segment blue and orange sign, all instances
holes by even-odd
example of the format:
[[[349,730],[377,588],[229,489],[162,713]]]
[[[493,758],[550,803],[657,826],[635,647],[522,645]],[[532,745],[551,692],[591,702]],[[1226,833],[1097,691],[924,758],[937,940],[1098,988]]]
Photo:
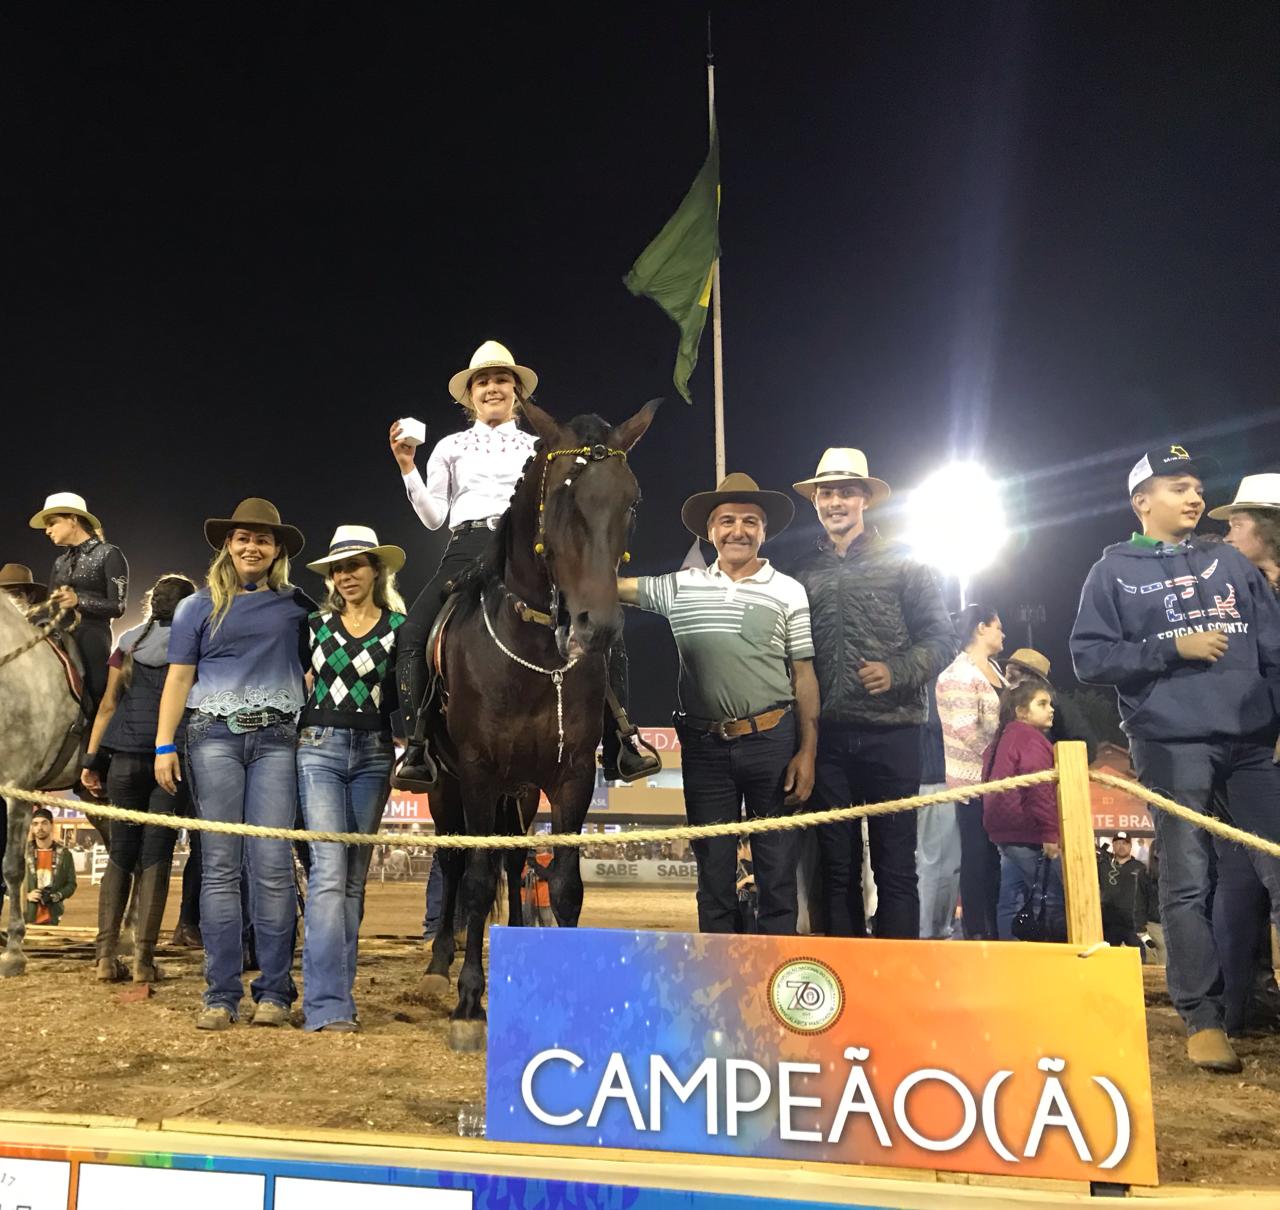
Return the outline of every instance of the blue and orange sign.
[[[1156,1184],[1156,1155],[1140,963],[1135,950],[1104,949],[1083,958],[1070,946],[633,933],[616,930],[493,929],[491,936],[487,1126],[489,1139],[752,1156],[1132,1184]]]

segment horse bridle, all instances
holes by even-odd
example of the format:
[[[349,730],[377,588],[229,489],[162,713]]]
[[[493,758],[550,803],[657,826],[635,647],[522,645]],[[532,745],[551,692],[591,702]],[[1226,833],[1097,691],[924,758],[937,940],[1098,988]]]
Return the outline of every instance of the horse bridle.
[[[546,507],[550,472],[554,461],[561,457],[573,457],[575,462],[568,472],[564,486],[571,486],[579,473],[592,462],[602,462],[615,457],[626,460],[627,451],[600,444],[548,451],[542,459],[542,472],[538,495],[537,530],[533,551],[546,569],[550,590],[549,611],[544,613],[513,597],[514,608],[523,621],[541,624],[554,629],[559,603],[559,590],[549,568],[546,549]],[[624,551],[621,560],[624,564],[630,561],[630,551]]]

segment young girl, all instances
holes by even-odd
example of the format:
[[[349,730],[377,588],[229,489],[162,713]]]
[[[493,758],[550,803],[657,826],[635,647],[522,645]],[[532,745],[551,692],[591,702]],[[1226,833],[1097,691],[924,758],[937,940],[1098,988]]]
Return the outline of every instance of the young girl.
[[[387,801],[394,752],[390,721],[395,695],[395,651],[398,632],[405,619],[403,603],[395,587],[395,574],[406,562],[401,547],[380,544],[373,529],[346,524],[336,530],[327,556],[306,565],[324,576],[327,591],[323,607],[308,618],[313,684],[301,722],[297,755],[299,789],[305,825],[313,831],[375,832]],[[303,1009],[307,1031],[353,1032],[358,1028],[353,994],[358,940],[371,847],[321,842],[312,844],[303,951]]]
[[[1066,939],[1064,892],[1061,872],[1058,812],[1055,788],[1050,782],[984,797],[983,821],[986,831],[1000,852],[1000,878],[997,916],[999,939],[1014,940],[1012,929],[1014,917],[1040,888],[1045,896],[1047,940],[1061,941]],[[1024,681],[1008,691],[1001,705],[999,731],[984,757],[982,780],[996,780],[1053,768],[1053,753],[1047,734],[1053,723],[1054,707],[1050,690],[1036,681]]]
[[[145,596],[145,623],[125,633],[110,658],[106,690],[95,719],[80,781],[94,796],[103,793],[102,771],[110,754],[106,783],[108,798],[117,805],[158,814],[188,815],[189,797],[184,783],[173,796],[156,782],[153,749],[160,703],[168,666],[168,647],[172,620],[179,603],[197,590],[195,584],[184,575],[163,575]],[[109,830],[109,862],[99,891],[96,978],[111,982],[127,974],[115,955],[132,879],[137,879],[137,920],[133,972],[134,982],[154,982],[158,977],[153,956],[167,896],[176,833],[171,829],[116,821]]]
[[[155,780],[172,795],[181,779],[175,735],[187,709],[186,753],[194,784],[196,809],[200,818],[281,828],[294,826],[297,805],[296,750],[298,716],[305,703],[306,620],[316,605],[289,582],[289,558],[301,551],[305,540],[298,528],[282,523],[277,508],[265,499],[244,499],[231,517],[205,521],[205,537],[217,553],[209,568],[206,587],[182,602],[174,616],[168,652],[169,664],[155,737]],[[249,901],[261,974],[250,989],[257,1004],[253,1024],[274,1026],[287,1023],[296,991],[290,972],[294,946],[297,903],[291,847],[287,841],[208,832],[202,836],[201,930],[206,951],[204,1005],[195,1026],[207,1030],[229,1029],[238,1018],[244,957],[241,876],[246,846],[251,883]]]

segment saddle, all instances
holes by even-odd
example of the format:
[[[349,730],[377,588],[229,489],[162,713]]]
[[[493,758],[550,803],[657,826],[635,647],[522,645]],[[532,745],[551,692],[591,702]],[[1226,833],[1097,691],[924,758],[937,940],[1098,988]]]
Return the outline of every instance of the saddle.
[[[83,755],[88,739],[97,703],[90,700],[85,690],[83,658],[73,634],[66,631],[56,631],[43,639],[59,662],[70,694],[79,707],[77,718],[65,736],[54,759],[41,776],[39,786],[44,787],[54,779],[59,771],[64,768],[78,750]],[[91,797],[77,782],[75,788],[80,797]]]
[[[68,688],[75,701],[83,706],[84,696],[83,661],[74,638],[71,634],[55,634],[46,636],[44,640],[56,656],[62,668]]]

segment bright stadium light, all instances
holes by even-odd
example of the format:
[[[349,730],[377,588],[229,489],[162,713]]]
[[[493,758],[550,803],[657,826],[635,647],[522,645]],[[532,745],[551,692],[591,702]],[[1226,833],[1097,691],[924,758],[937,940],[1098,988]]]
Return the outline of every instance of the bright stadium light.
[[[975,575],[994,561],[1009,535],[998,485],[980,464],[957,462],[943,467],[931,474],[910,496],[907,502],[907,523],[906,538],[917,558],[959,582],[961,607],[966,603],[968,583]]]

